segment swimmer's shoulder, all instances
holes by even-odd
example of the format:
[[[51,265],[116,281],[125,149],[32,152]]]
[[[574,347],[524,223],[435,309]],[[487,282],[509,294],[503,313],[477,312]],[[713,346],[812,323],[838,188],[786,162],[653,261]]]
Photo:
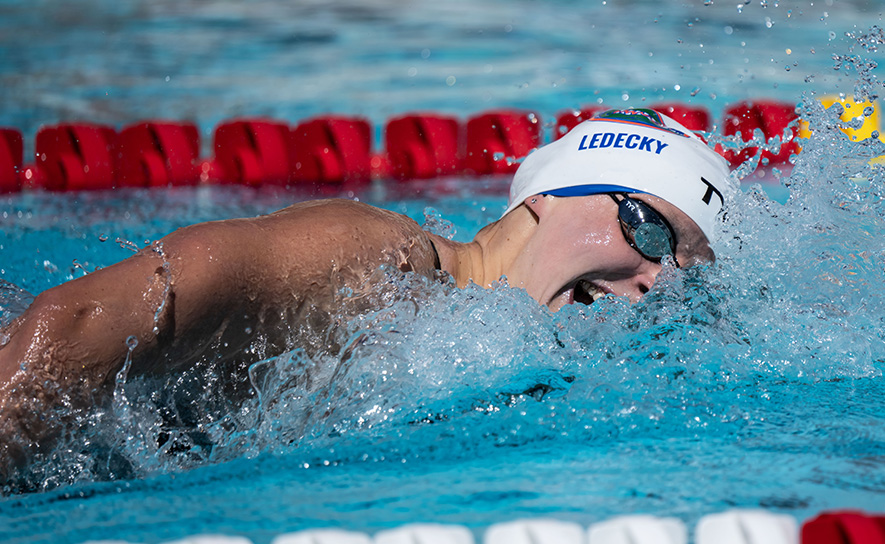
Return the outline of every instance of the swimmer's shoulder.
[[[415,221],[401,214],[369,205],[361,202],[343,199],[325,199],[297,203],[269,215],[268,218],[277,219],[293,226],[314,231],[320,230],[324,232],[343,232],[349,235],[363,233],[388,236],[394,238],[416,236],[426,236],[426,234]]]
[[[361,202],[343,199],[328,199],[298,203],[267,216],[270,220],[283,222],[288,235],[302,235],[330,247],[347,248],[370,259],[376,256],[381,260],[393,259],[401,269],[428,272],[439,267],[438,257],[430,235],[415,221],[401,214],[369,205]]]

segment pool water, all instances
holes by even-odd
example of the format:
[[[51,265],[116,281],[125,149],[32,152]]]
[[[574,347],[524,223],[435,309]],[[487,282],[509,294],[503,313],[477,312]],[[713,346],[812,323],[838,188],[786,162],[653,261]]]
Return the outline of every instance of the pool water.
[[[716,265],[688,270],[666,267],[652,291],[637,305],[614,297],[551,314],[517,289],[466,289],[390,272],[381,307],[328,331],[346,347],[340,355],[309,355],[297,350],[257,364],[249,372],[255,395],[240,403],[216,393],[217,376],[209,364],[164,378],[133,378],[118,387],[113,402],[83,414],[60,447],[5,487],[0,503],[0,534],[9,542],[82,542],[95,539],[159,542],[201,533],[241,534],[260,544],[283,532],[315,527],[339,527],[370,532],[419,520],[462,524],[478,531],[499,521],[546,516],[588,524],[628,512],[678,517],[690,525],[703,515],[736,507],[760,507],[804,519],[825,509],[846,507],[882,510],[885,496],[885,298],[884,175],[865,161],[885,153],[880,142],[849,142],[815,98],[833,92],[878,91],[877,69],[866,70],[882,43],[879,8],[872,2],[687,3],[676,8],[651,2],[350,3],[92,2],[78,9],[50,2],[1,4],[0,121],[32,134],[39,124],[74,118],[122,124],[145,117],[194,118],[208,136],[217,121],[242,114],[263,114],[293,120],[329,111],[366,115],[378,127],[389,116],[418,109],[467,115],[498,106],[529,107],[548,119],[562,109],[595,102],[641,105],[667,100],[703,105],[716,114],[733,101],[764,96],[802,103],[813,132],[788,177],[737,191],[720,228]],[[32,294],[124,258],[179,226],[198,221],[261,214],[319,194],[309,189],[202,187],[70,194],[25,193],[0,199],[0,320],[11,318]],[[450,179],[399,184],[381,180],[339,193],[403,213],[437,232],[464,242],[505,209],[507,179]]]

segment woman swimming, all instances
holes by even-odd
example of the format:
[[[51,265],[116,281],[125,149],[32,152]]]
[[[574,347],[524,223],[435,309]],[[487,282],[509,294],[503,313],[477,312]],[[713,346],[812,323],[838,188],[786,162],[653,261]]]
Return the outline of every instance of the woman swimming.
[[[299,203],[264,217],[203,223],[180,229],[129,259],[43,292],[22,316],[0,334],[0,437],[17,435],[17,447],[0,438],[6,465],[40,447],[56,423],[41,416],[61,402],[77,405],[102,402],[114,388],[114,378],[127,360],[130,375],[166,373],[207,359],[224,370],[227,383],[249,385],[242,370],[250,364],[300,346],[335,351],[322,334],[344,304],[353,315],[373,305],[371,298],[362,296],[384,265],[430,277],[446,272],[460,288],[472,282],[485,287],[503,278],[553,311],[575,302],[589,304],[603,295],[625,296],[634,302],[650,289],[667,258],[684,267],[714,259],[709,242],[729,184],[726,162],[699,138],[673,120],[649,110],[612,110],[580,125],[559,140],[532,153],[520,167],[512,182],[508,209],[501,219],[483,228],[470,243],[456,243],[422,230],[416,222],[398,214],[345,199]]]

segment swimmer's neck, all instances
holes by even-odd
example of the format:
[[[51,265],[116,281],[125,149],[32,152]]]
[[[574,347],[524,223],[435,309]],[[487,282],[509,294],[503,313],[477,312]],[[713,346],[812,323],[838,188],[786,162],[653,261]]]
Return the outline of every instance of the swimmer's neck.
[[[459,288],[465,288],[471,281],[480,285],[485,285],[484,275],[481,263],[483,262],[483,249],[476,242],[462,243],[449,240],[432,233],[427,233],[437,253],[440,269],[451,275]]]
[[[464,288],[471,282],[487,288],[507,274],[516,258],[523,249],[537,223],[532,214],[523,206],[513,211],[503,218],[485,227],[477,233],[473,241],[466,243],[455,242],[430,233],[428,234],[437,252],[440,269],[450,274],[454,279],[458,287]]]

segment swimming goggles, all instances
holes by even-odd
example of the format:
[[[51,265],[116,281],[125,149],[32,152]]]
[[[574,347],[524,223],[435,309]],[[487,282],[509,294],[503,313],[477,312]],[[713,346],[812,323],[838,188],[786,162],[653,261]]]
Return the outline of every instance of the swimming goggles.
[[[676,245],[676,236],[668,222],[660,214],[647,204],[629,197],[625,194],[617,193],[608,195],[618,204],[618,217],[624,237],[628,243],[632,247],[646,259],[659,263],[665,255],[672,255],[675,261]]]

